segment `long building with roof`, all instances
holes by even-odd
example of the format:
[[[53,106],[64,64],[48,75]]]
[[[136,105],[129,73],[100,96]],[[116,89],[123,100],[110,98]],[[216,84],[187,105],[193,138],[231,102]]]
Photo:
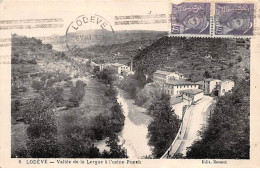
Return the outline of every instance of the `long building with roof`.
[[[154,72],[153,77],[153,81],[161,84],[174,80],[184,79],[184,75],[178,72],[172,72],[157,70],[158,71]]]
[[[164,93],[171,95],[171,96],[181,94],[181,91],[189,89],[199,89],[199,84],[188,81],[182,80],[172,80],[170,81],[169,81],[165,83],[164,84],[163,89]]]

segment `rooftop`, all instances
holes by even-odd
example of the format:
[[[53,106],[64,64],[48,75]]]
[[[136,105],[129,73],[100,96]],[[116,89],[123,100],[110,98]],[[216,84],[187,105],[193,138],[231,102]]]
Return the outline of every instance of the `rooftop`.
[[[122,66],[126,66],[126,65],[118,63],[110,63],[109,65],[118,67]]]
[[[198,85],[198,83],[196,83],[184,80],[170,80],[166,83],[164,84],[177,85]]]
[[[160,74],[167,75],[171,74],[171,72],[158,70],[155,72],[154,73]]]
[[[197,82],[195,83],[197,84],[203,84],[203,81],[199,81]]]
[[[179,75],[183,75],[183,74],[177,71],[173,72],[164,71],[160,70],[158,70],[155,72],[154,73],[166,75],[176,74]]]
[[[234,82],[234,81],[227,79],[223,80],[221,81],[223,82]]]
[[[170,103],[172,105],[174,105],[182,102],[182,98],[181,95],[176,95],[178,96],[171,96]]]
[[[220,81],[220,80],[212,78],[209,78],[205,79],[205,81]]]
[[[189,89],[185,90],[179,91],[182,92],[194,95],[199,93],[203,92],[203,90],[197,89]]]
[[[177,71],[173,72],[179,75],[185,75]]]

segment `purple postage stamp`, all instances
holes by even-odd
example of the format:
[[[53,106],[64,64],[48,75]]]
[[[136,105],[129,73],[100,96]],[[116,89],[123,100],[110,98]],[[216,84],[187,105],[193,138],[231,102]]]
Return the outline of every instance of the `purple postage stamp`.
[[[177,4],[172,4],[171,21],[171,33],[174,34],[194,34],[209,35],[210,33],[210,3],[194,2],[183,2],[185,3]]]
[[[214,21],[215,27],[215,35],[239,35],[243,36],[244,35],[249,35],[247,36],[253,35],[254,17],[254,4],[246,3],[216,3],[215,6],[215,17]]]

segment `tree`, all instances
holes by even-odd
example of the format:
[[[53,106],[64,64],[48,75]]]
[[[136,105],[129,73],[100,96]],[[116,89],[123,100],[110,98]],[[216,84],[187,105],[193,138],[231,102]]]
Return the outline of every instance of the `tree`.
[[[19,95],[19,91],[17,87],[13,86],[11,88],[11,95]]]
[[[52,49],[53,48],[51,44],[46,44],[46,46],[48,49]]]
[[[73,82],[69,80],[70,81],[65,82],[64,85],[66,87],[72,87],[73,86]]]
[[[32,89],[33,88],[38,91],[44,88],[45,83],[42,81],[33,81],[32,85]]]
[[[118,145],[119,141],[118,135],[114,134],[116,133],[111,132],[111,133],[108,140],[106,142],[107,146],[111,149],[110,150],[109,152],[105,150],[104,150],[102,154],[102,158],[128,158],[126,151],[121,145]]]
[[[208,158],[231,159],[249,159],[249,152],[250,147],[249,136],[250,132],[249,127],[250,105],[250,80],[242,80],[238,83],[237,81],[232,93],[227,93],[223,96],[218,99],[214,112],[211,114],[211,118],[209,120],[209,125],[206,131],[202,132],[202,138],[194,143],[188,150],[186,156],[188,158],[200,159],[204,158]]]
[[[49,87],[45,88],[43,93],[49,98],[51,102],[55,103],[56,106],[62,102],[63,102],[63,89],[62,87],[58,87],[54,88],[52,87]]]
[[[55,83],[59,80],[55,79],[49,79],[46,84],[47,87],[52,87],[54,84]]]
[[[146,77],[143,72],[144,71],[136,71],[133,77],[135,79],[138,81],[138,85],[137,86],[141,88],[143,88],[145,86],[146,82]]]
[[[59,151],[58,144],[56,138],[57,130],[54,111],[53,109],[54,107],[53,105],[48,98],[42,96],[40,97],[35,99],[30,102],[25,108],[24,112],[26,117],[29,124],[27,131],[28,138],[27,143],[28,152],[31,157],[42,158],[47,158],[58,157],[59,155]]]
[[[93,129],[95,135],[95,139],[100,140],[104,139],[109,133],[110,131],[109,124],[110,118],[108,114],[100,114],[96,116],[94,120],[95,120],[94,125],[92,129]]]
[[[161,97],[162,93],[161,88],[160,89],[159,85],[155,84],[150,84],[149,86],[145,86],[143,89],[139,88],[138,87],[135,99],[135,102],[139,105],[144,107],[148,109],[155,99]]]
[[[242,61],[242,57],[240,56],[238,56],[238,59],[237,59],[239,63]]]
[[[28,91],[27,87],[23,86],[19,87],[20,91],[23,92],[27,92]]]
[[[95,138],[98,140],[101,140],[108,136],[112,133],[119,133],[122,129],[124,125],[125,117],[123,114],[123,112],[121,106],[115,101],[110,109],[96,116],[95,119],[94,125],[92,128],[95,134]]]
[[[124,125],[125,117],[123,113],[121,105],[116,102],[110,109],[111,113],[111,118],[110,129],[112,132],[119,133],[122,129]]]
[[[63,140],[61,143],[61,156],[67,158],[99,158],[101,154],[100,153],[98,148],[93,145],[93,142],[91,138],[92,136],[91,129],[83,128],[81,126],[68,124],[65,129],[62,136],[63,136]]]
[[[86,84],[82,81],[80,80],[79,79],[76,83],[75,87],[72,87],[71,90],[71,95],[69,99],[69,102],[67,103],[67,107],[78,107],[80,103],[80,102],[83,98],[85,94],[85,88]]]
[[[157,158],[161,157],[169,147],[173,140],[174,140],[177,133],[179,129],[180,124],[180,120],[179,120],[177,115],[175,114],[170,105],[170,96],[165,94],[162,94],[161,98],[156,99],[150,107],[148,111],[149,116],[150,115],[154,117],[153,121],[149,124],[148,128],[149,144],[153,146],[154,146],[153,153],[153,155]]]
[[[32,139],[28,141],[27,146],[30,156],[30,157],[35,158],[55,158],[59,157],[59,147],[57,143],[56,139],[53,138],[49,139],[42,136],[41,137]]]
[[[205,78],[211,78],[211,75],[209,71],[205,71],[203,75]]]
[[[116,79],[115,75],[116,71],[112,68],[109,67],[105,68],[99,72],[97,73],[97,77],[105,84],[112,84],[112,82]]]

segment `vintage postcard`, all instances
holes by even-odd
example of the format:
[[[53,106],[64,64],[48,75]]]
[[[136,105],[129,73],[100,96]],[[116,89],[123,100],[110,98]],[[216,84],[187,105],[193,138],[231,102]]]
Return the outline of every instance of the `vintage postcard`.
[[[259,101],[260,72],[258,64],[260,64],[260,19],[259,0],[115,0],[65,0],[0,0],[0,137],[0,167],[72,167],[91,168],[98,167],[133,168],[168,167],[172,168],[187,167],[215,168],[248,167],[260,167],[260,125]]]

